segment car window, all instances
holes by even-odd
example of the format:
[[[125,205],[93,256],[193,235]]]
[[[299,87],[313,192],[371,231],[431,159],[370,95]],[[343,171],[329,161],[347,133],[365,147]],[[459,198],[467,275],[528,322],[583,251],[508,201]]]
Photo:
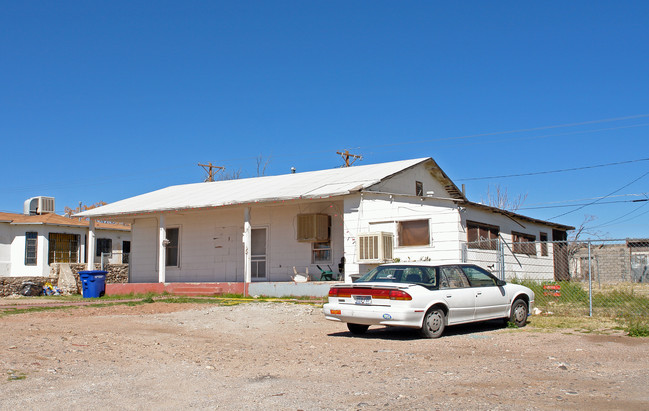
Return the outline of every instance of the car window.
[[[356,282],[401,282],[406,283],[419,284],[429,288],[435,288],[437,285],[437,280],[435,267],[415,266],[379,266],[366,274],[359,278]]]
[[[444,266],[440,268],[440,288],[464,288],[470,286],[468,281],[464,273],[459,267],[455,266]]]
[[[477,287],[496,286],[496,278],[484,270],[478,267],[472,266],[463,266],[462,268],[468,279],[472,287]]]
[[[368,282],[372,281],[381,282],[401,282],[403,277],[404,267],[380,266],[365,274],[355,282]]]

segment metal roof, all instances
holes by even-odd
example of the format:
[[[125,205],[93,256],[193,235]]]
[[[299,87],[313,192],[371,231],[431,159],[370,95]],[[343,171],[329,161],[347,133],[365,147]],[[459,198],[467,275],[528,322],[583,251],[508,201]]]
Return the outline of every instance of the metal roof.
[[[345,195],[368,188],[386,178],[419,164],[428,162],[438,169],[437,165],[430,157],[384,163],[291,174],[222,181],[198,183],[172,186],[112,203],[76,214],[83,217],[105,217],[167,211],[197,209],[230,205],[258,203],[299,199],[322,198]]]

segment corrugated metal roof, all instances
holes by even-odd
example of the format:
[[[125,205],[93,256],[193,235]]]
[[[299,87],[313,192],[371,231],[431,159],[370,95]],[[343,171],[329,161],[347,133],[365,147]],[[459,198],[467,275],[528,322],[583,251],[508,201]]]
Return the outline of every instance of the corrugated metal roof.
[[[166,188],[119,201],[77,214],[86,217],[92,217],[128,215],[159,211],[167,211],[193,209],[240,204],[257,203],[305,198],[314,198],[338,196],[368,188],[388,177],[420,163],[432,161],[431,157],[416,159],[300,173],[223,181],[199,183],[171,186]]]

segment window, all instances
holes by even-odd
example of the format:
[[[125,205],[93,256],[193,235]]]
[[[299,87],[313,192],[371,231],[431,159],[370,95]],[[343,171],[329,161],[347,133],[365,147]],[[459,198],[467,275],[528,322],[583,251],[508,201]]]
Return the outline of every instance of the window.
[[[540,235],[540,241],[541,255],[544,256],[548,256],[548,234],[546,233],[541,232]]]
[[[179,228],[175,228],[166,228],[166,238],[168,241],[166,248],[166,257],[165,266],[170,267],[179,267]]]
[[[267,228],[255,228],[251,230],[251,277],[254,279],[261,279],[266,278],[267,252]]]
[[[49,236],[48,264],[57,263],[74,263],[78,262],[79,240],[80,236],[75,234],[55,233],[50,233]]]
[[[25,238],[26,236],[25,251],[25,265],[37,265],[37,240],[38,236],[36,232],[27,232]]]
[[[124,264],[128,264],[131,250],[131,242],[129,241],[123,241],[122,246],[122,263]]]
[[[415,181],[415,195],[418,196],[424,196],[423,183],[419,181]]]
[[[513,244],[513,249],[514,253],[532,255],[536,256],[537,253],[536,248],[536,238],[534,235],[512,232]]]
[[[331,241],[325,242],[312,242],[312,263],[331,263]]]
[[[430,245],[430,239],[429,220],[415,220],[411,221],[403,221],[398,223],[399,246],[426,246]]]
[[[470,286],[468,281],[465,275],[461,269],[456,266],[445,266],[440,268],[440,288],[465,288]]]
[[[499,227],[471,221],[467,221],[467,243],[468,248],[482,249],[487,250],[498,250],[498,245]]]
[[[472,266],[463,266],[462,268],[468,279],[471,286],[474,287],[482,287],[493,286],[497,285],[496,282],[496,278],[484,270],[478,267]]]
[[[102,254],[109,254],[109,256],[112,252],[112,240],[110,239],[101,238],[97,238],[96,243],[96,256],[100,258]]]

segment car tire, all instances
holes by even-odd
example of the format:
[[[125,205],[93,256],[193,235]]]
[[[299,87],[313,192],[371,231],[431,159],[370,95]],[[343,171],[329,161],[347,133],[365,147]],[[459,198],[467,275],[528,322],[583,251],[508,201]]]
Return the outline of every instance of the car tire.
[[[351,323],[347,323],[347,326],[350,332],[355,335],[360,335],[365,334],[369,327],[369,325],[357,324]]]
[[[518,327],[523,327],[526,325],[528,314],[528,306],[526,302],[521,299],[516,299],[512,305],[510,315],[508,322],[515,324]]]
[[[444,311],[440,308],[432,308],[425,315],[421,330],[421,334],[426,338],[439,338],[443,334],[446,324],[446,320]]]

